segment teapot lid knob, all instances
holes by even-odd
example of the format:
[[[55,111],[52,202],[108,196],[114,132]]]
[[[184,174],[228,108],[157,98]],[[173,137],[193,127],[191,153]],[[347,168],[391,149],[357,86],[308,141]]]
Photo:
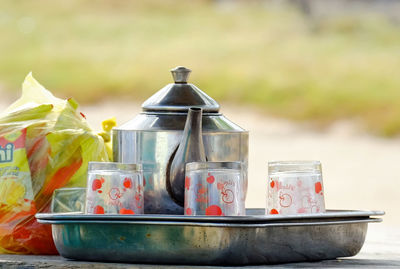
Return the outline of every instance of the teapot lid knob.
[[[181,66],[177,66],[176,68],[170,70],[174,79],[175,83],[186,84],[189,76],[191,72],[191,70],[185,67]]]

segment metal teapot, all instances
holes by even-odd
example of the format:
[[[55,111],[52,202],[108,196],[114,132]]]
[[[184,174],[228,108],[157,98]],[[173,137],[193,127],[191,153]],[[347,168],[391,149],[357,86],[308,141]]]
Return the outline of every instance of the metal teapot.
[[[200,132],[203,142],[206,161],[239,161],[243,163],[243,187],[246,194],[247,186],[248,146],[248,132],[232,122],[219,113],[219,104],[214,100],[194,85],[187,82],[191,70],[184,67],[177,67],[171,70],[175,83],[168,84],[143,103],[141,113],[123,125],[113,129],[113,139],[114,161],[129,163],[142,163],[144,172],[145,188],[144,212],[148,214],[183,214],[183,201],[182,194],[184,190],[184,185],[176,187],[177,180],[172,177],[176,174],[171,172],[171,167],[176,166],[177,158],[175,158],[179,148],[189,109],[200,110]],[[174,187],[171,191],[170,182],[175,182]]]

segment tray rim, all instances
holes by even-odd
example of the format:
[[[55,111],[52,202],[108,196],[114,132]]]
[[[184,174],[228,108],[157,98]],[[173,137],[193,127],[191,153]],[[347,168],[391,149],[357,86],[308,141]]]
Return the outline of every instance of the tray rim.
[[[210,227],[227,228],[250,228],[252,229],[257,228],[280,227],[310,226],[329,225],[359,224],[360,223],[377,223],[382,222],[382,218],[369,218],[365,219],[360,219],[338,220],[329,220],[305,222],[277,222],[255,223],[227,223],[205,222],[187,222],[165,221],[133,221],[121,220],[115,221],[87,220],[51,220],[39,219],[38,222],[43,224],[60,225],[71,225],[94,224],[121,225],[147,225],[170,226]]]
[[[114,214],[100,215],[84,214],[79,212],[57,213],[38,213],[34,216],[39,220],[54,220],[65,221],[69,220],[102,221],[154,221],[166,222],[170,221],[177,222],[202,222],[225,223],[243,223],[270,222],[274,222],[294,220],[299,220],[303,221],[308,220],[330,219],[345,218],[368,218],[372,216],[382,216],[386,213],[383,211],[349,210],[327,210],[326,213],[307,214],[295,215],[257,215],[235,216],[196,216],[176,215],[154,214],[132,215],[118,215]],[[251,210],[263,210],[259,208],[248,208]]]

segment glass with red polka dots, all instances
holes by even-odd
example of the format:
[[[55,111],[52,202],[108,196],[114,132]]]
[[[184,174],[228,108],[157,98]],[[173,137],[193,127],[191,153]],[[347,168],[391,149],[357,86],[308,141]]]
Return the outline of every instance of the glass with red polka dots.
[[[85,212],[88,214],[143,214],[144,210],[143,181],[143,173],[141,164],[129,164],[110,162],[89,162]]]
[[[185,215],[198,215],[221,216],[236,216],[245,215],[245,201],[242,199],[244,190],[242,164],[239,162],[194,162],[186,164],[185,181],[185,192],[184,209]]]
[[[266,214],[276,214],[289,215],[304,214],[321,213],[325,212],[324,192],[322,179],[321,164],[319,161],[275,161],[268,163],[267,205],[266,208]]]

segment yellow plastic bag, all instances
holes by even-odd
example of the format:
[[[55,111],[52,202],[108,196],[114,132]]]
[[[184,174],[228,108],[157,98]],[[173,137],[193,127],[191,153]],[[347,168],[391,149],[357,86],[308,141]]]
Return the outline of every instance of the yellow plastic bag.
[[[63,100],[55,97],[41,85],[29,73],[23,84],[23,90],[21,98],[11,105],[0,116],[0,253],[37,254],[53,254],[57,253],[52,240],[50,226],[38,224],[33,214],[48,211],[52,194],[55,189],[63,187],[85,187],[88,161],[109,161],[103,138],[91,130],[82,114],[77,112],[78,105],[73,99]]]

